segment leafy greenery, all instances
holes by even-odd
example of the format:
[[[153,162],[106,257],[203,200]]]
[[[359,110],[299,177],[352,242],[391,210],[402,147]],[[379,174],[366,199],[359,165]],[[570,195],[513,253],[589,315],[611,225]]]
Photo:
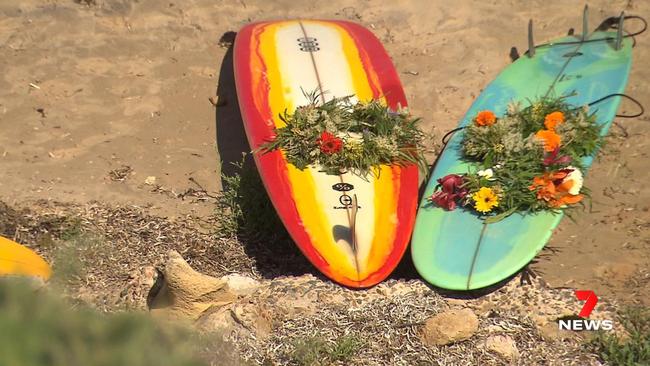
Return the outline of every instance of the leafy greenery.
[[[294,344],[294,349],[291,358],[293,362],[301,366],[329,365],[334,362],[344,362],[350,360],[361,348],[363,345],[362,341],[352,335],[340,336],[335,342],[328,342],[324,339],[320,337],[311,337],[304,339],[297,340]]]
[[[158,325],[154,323],[145,315],[130,313],[103,315],[91,309],[83,307],[72,308],[69,304],[47,292],[47,289],[35,290],[28,283],[14,279],[1,279],[0,287],[0,364],[8,366],[42,366],[46,365],[87,366],[111,366],[118,365],[141,366],[195,366],[204,365],[194,355],[196,338],[185,328]]]
[[[319,104],[320,95],[316,93],[307,94],[310,103],[299,107],[291,114],[286,111],[278,117],[287,125],[275,130],[276,135],[273,140],[259,146],[258,151],[266,152],[282,150],[288,162],[300,169],[315,165],[327,173],[336,175],[348,171],[364,176],[375,171],[372,169],[385,164],[395,164],[399,165],[418,164],[422,167],[427,167],[422,154],[424,147],[422,142],[424,135],[417,127],[419,119],[411,117],[405,110],[392,111],[378,100],[366,102],[353,102],[352,97],[335,98]]]
[[[630,336],[626,339],[622,339],[615,334],[600,332],[592,339],[589,345],[598,353],[603,360],[609,364],[616,366],[633,366],[650,365],[650,309],[646,307],[628,307],[619,315],[619,321]]]
[[[244,236],[248,239],[257,239],[274,242],[284,240],[291,242],[274,208],[267,194],[257,170],[249,164],[245,163],[246,156],[239,162],[234,164],[237,169],[237,173],[222,177],[224,186],[217,202],[217,218],[219,226],[219,234],[224,237]]]
[[[601,128],[597,123],[593,114],[588,114],[587,108],[576,108],[568,104],[565,97],[546,97],[532,102],[523,109],[520,104],[512,104],[505,115],[498,118],[490,111],[481,111],[465,129],[461,145],[462,157],[471,164],[468,173],[459,172],[461,179],[454,192],[444,191],[435,192],[431,200],[441,206],[452,210],[456,206],[450,203],[450,199],[458,200],[460,205],[466,206],[485,216],[489,222],[495,222],[517,211],[530,213],[545,210],[557,211],[579,202],[589,191],[582,187],[583,158],[594,154],[602,143]],[[445,187],[441,180],[440,190]]]

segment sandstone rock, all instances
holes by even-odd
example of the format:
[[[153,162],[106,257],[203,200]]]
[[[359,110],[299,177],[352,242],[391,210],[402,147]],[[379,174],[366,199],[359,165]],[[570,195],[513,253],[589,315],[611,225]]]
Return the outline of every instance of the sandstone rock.
[[[257,291],[260,286],[259,281],[249,277],[243,275],[237,274],[232,274],[222,277],[226,282],[230,290],[234,293],[240,296],[245,296],[250,295]]]
[[[485,342],[485,346],[487,350],[491,351],[497,354],[506,360],[513,361],[519,358],[519,352],[516,345],[515,341],[509,336],[505,335],[494,335],[488,337]]]
[[[318,302],[314,298],[308,297],[303,298],[295,297],[291,297],[289,298],[279,298],[275,305],[280,315],[287,318],[293,318],[299,316],[310,316],[316,313],[318,309]]]
[[[153,313],[161,313],[173,317],[184,317],[196,320],[204,311],[213,306],[218,305],[222,306],[233,302],[237,297],[237,293],[230,290],[227,279],[213,277],[199,273],[190,267],[177,251],[170,251],[164,270],[164,282],[159,292],[151,302],[150,307]]]
[[[157,269],[151,266],[146,266],[142,268],[134,271],[129,276],[129,280],[125,287],[120,292],[114,302],[117,304],[125,305],[129,308],[143,310],[147,308],[147,305],[150,300],[149,295],[155,287],[159,275]]]
[[[545,341],[550,342],[559,341],[569,339],[575,337],[575,333],[571,331],[564,330],[560,330],[556,322],[548,322],[544,323],[535,325],[540,335]]]
[[[427,320],[422,331],[422,339],[425,344],[430,346],[434,345],[438,346],[453,343],[471,338],[478,331],[478,318],[472,310],[468,309],[462,309],[458,310],[449,310],[438,314]]]
[[[269,337],[272,329],[271,316],[261,308],[253,304],[243,304],[235,306],[232,310],[232,315],[236,322],[240,324],[253,333],[254,333],[257,339],[264,339]]]
[[[209,332],[220,334],[222,334],[224,338],[228,338],[233,331],[238,325],[232,315],[232,310],[228,307],[215,307],[206,311],[199,317],[195,323],[198,329]]]
[[[230,306],[215,306],[206,311],[196,322],[196,326],[201,330],[220,334],[225,338],[229,338],[233,333],[246,334],[244,335],[254,334],[256,339],[265,339],[269,337],[271,333],[271,322],[269,314],[268,314],[255,304],[247,303],[249,304],[234,304]]]

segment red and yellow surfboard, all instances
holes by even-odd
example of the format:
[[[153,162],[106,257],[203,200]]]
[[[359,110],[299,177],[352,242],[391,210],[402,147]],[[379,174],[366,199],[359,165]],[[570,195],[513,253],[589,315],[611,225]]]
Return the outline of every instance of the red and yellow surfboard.
[[[338,283],[352,287],[369,287],[384,280],[398,264],[406,248],[413,228],[418,189],[418,171],[416,167],[381,166],[374,175],[363,178],[353,174],[327,175],[316,167],[300,170],[287,162],[280,151],[255,155],[256,164],[271,200],[288,231],[306,257],[324,274]],[[358,24],[342,21],[293,20],[262,22],[248,25],[237,34],[234,50],[234,67],[238,98],[247,135],[252,150],[274,137],[273,128],[285,125],[278,115],[286,110],[292,112],[297,107],[309,103],[303,91],[319,91],[327,98],[353,95],[359,100],[382,99],[391,108],[406,107],[407,103],[399,78],[389,57],[378,39],[369,31]]]

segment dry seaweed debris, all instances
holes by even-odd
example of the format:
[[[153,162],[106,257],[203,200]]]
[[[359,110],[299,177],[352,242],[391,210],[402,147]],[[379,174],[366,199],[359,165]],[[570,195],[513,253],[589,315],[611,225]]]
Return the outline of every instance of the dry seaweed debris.
[[[156,266],[162,264],[168,251],[174,249],[183,255],[194,268],[209,275],[218,276],[238,272],[258,277],[254,261],[247,256],[241,244],[234,238],[222,238],[214,229],[214,218],[203,219],[187,216],[173,220],[148,214],[145,209],[134,206],[121,206],[113,207],[98,203],[91,203],[84,206],[44,201],[37,201],[28,208],[17,210],[0,203],[0,235],[6,236],[33,248],[56,266],[61,257],[77,256],[84,269],[82,276],[75,281],[97,296],[107,296],[120,291],[129,279],[130,274],[146,266]],[[100,304],[109,308],[111,304]]]
[[[316,311],[298,316],[278,317],[274,325],[274,332],[268,340],[259,340],[252,337],[237,337],[234,343],[240,345],[241,357],[255,364],[276,365],[307,365],[299,349],[304,344],[333,344],[343,338],[356,340],[360,345],[352,356],[344,361],[327,362],[322,364],[347,365],[502,365],[509,363],[487,350],[484,345],[488,336],[499,334],[511,336],[521,353],[515,364],[528,365],[598,365],[596,357],[584,350],[579,339],[564,340],[561,344],[545,341],[539,333],[532,320],[515,310],[494,310],[480,316],[479,331],[468,340],[441,347],[430,347],[423,344],[420,337],[421,326],[431,316],[459,305],[449,301],[420,281],[402,281],[390,280],[372,289],[364,291],[355,291],[314,279],[307,284],[297,286],[307,290],[296,295],[302,298],[314,298],[318,307]],[[273,289],[274,296],[286,296],[296,289],[296,285],[283,286],[279,282]],[[275,300],[262,297],[262,306],[279,308]],[[505,289],[501,295],[513,295],[512,289]],[[471,306],[470,302],[482,302],[482,300],[464,302],[464,306]]]

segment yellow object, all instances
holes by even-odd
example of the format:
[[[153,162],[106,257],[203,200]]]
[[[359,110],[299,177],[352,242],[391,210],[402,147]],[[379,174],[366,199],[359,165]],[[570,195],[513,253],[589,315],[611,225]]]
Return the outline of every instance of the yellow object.
[[[488,187],[481,187],[477,192],[473,194],[472,198],[474,199],[475,203],[475,209],[480,212],[485,213],[490,212],[493,208],[498,206],[498,197],[496,193],[492,189]]]
[[[45,280],[50,279],[52,271],[50,267],[46,261],[40,256],[30,249],[11,240],[0,237],[0,276],[9,275],[20,275],[40,277]]]

